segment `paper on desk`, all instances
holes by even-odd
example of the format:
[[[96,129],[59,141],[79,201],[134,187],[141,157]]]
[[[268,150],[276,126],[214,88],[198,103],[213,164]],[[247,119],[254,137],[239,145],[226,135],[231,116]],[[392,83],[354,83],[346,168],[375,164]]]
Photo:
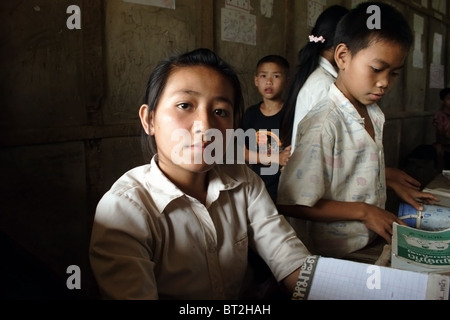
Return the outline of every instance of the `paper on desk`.
[[[313,300],[449,300],[449,289],[450,277],[443,275],[421,273],[368,264],[339,259],[320,257],[317,261],[308,290],[308,294],[304,299]]]

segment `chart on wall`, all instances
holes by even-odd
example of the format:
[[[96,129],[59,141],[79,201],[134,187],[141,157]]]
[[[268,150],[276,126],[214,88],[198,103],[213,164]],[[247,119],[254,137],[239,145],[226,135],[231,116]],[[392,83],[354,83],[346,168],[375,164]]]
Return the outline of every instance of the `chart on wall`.
[[[158,7],[171,9],[175,9],[175,0],[124,0],[122,1],[127,2],[139,4],[153,6]]]
[[[222,8],[221,13],[221,35],[223,41],[228,41],[247,44],[250,45],[256,45],[256,16],[249,13],[251,9],[249,0],[225,0],[225,8]]]
[[[309,0],[307,6],[307,21],[308,25],[310,28],[314,27],[316,21],[318,17],[323,11],[324,8],[326,4],[326,0]]]

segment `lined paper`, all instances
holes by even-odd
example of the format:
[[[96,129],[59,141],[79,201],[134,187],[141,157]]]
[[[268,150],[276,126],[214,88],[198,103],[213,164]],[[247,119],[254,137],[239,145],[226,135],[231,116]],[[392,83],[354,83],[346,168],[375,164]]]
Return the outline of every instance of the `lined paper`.
[[[318,261],[311,286],[308,298],[310,300],[426,300],[427,296],[428,282],[428,274],[408,271],[338,259],[321,257]]]

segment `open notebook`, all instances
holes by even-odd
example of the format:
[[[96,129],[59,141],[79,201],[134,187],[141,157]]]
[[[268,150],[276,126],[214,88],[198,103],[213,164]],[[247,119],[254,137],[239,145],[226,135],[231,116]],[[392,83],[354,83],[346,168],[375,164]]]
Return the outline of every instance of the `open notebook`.
[[[301,270],[299,290],[293,296],[293,300],[449,300],[449,293],[450,277],[445,275],[421,273],[362,263],[345,260],[315,256],[309,256]]]

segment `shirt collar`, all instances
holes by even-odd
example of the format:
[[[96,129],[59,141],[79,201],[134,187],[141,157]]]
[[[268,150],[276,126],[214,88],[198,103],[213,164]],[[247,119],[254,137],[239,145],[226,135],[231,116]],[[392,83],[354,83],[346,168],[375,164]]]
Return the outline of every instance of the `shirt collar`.
[[[352,117],[352,118],[363,126],[364,126],[364,120],[360,115],[354,106],[350,101],[336,86],[335,84],[332,84],[330,88],[329,94],[330,98],[334,101],[336,106],[338,106],[339,110],[346,113]]]
[[[338,74],[336,69],[327,59],[322,56],[320,56],[319,59],[319,65],[323,68],[336,79]]]
[[[364,119],[360,115],[354,106],[350,101],[336,86],[335,84],[331,84],[329,92],[329,96],[331,99],[340,110],[348,114],[357,121],[363,125],[364,125]],[[378,104],[374,103],[366,106],[369,113],[375,112],[379,109]]]
[[[188,196],[183,192],[171,181],[167,177],[160,169],[157,163],[157,154],[151,160],[149,169],[146,173],[145,179],[147,188],[159,212],[162,213],[169,203],[179,198]],[[242,181],[236,180],[228,170],[223,170],[224,167],[229,165],[217,165],[210,170],[208,175],[209,181],[207,195],[207,207],[216,200],[218,199],[220,192],[233,189],[242,184]]]

